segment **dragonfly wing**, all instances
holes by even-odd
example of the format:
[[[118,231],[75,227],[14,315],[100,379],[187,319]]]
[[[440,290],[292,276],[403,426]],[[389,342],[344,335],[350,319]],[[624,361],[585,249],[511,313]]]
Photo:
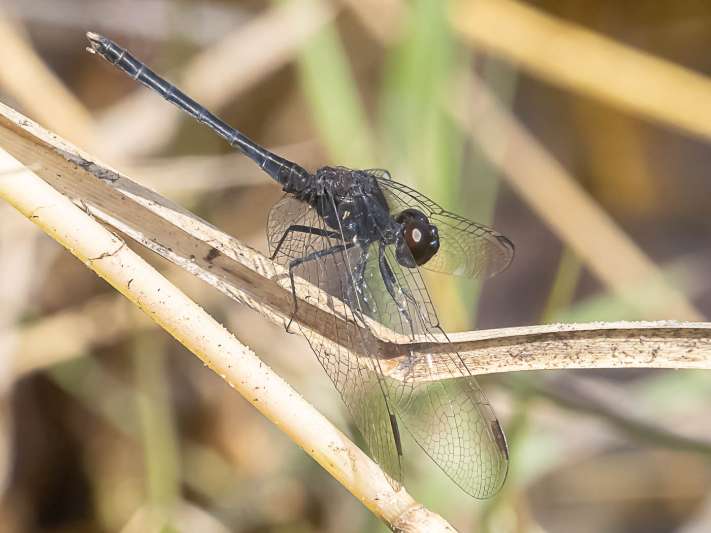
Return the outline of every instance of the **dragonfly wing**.
[[[326,226],[316,211],[307,204],[287,195],[269,211],[268,238],[271,254],[279,248],[275,259],[287,267],[294,261],[311,256],[312,260],[304,262],[294,269],[296,285],[305,282],[321,289],[318,297],[321,301],[309,303],[330,309],[334,314],[328,315],[335,323],[323,325],[325,330],[335,332],[335,338],[329,340],[299,325],[319,361],[341,396],[372,457],[392,479],[394,488],[399,488],[402,478],[399,444],[396,440],[392,424],[394,413],[387,396],[388,386],[376,358],[370,357],[377,349],[375,340],[361,322],[366,314],[360,297],[356,294],[353,273],[365,252],[358,248],[343,251],[344,241],[333,229]],[[350,326],[343,328],[343,320]],[[354,356],[354,352],[361,353],[361,357]]]
[[[437,381],[419,373],[418,377],[407,371],[415,366],[429,373],[435,361],[416,361],[413,356],[404,362],[405,368],[403,381],[386,380],[396,414],[413,438],[446,474],[466,492],[477,498],[486,498],[496,493],[504,482],[508,469],[508,452],[504,435],[497,419],[486,397],[459,354],[453,349],[447,352],[421,356],[426,359],[436,357],[436,366],[449,368],[450,375],[461,378]],[[380,298],[379,305],[373,307],[374,318],[382,324],[413,341],[447,342],[446,336],[439,326],[430,298],[418,269],[402,267],[396,260],[394,245],[381,245],[382,251],[376,266],[370,261],[370,270],[377,268],[379,275],[369,273],[367,289],[373,293],[390,296]]]
[[[438,229],[440,240],[440,250],[422,267],[434,271],[474,278],[485,278],[490,277],[507,268],[513,259],[514,253],[513,243],[503,235],[489,227],[469,220],[443,209],[435,202],[411,188],[391,179],[388,173],[382,170],[369,170],[377,179],[392,213],[396,214],[408,208],[415,208],[423,212]]]
[[[496,494],[504,483],[508,469],[508,452],[504,434],[488,401],[475,379],[470,377],[423,383],[410,383],[409,391],[396,405],[396,411],[409,433],[431,459],[460,487],[475,498],[484,499]],[[449,359],[453,370],[461,365],[457,354],[449,354]]]
[[[276,205],[270,214],[269,238],[272,251],[282,242],[276,258],[284,264],[309,256],[318,257],[299,266],[294,273],[300,278],[323,290],[319,304],[328,305],[335,317],[342,316],[351,327],[332,324],[336,337],[330,342],[307,330],[303,330],[314,352],[341,395],[372,456],[395,481],[394,486],[402,479],[399,444],[392,420],[396,416],[421,447],[452,480],[473,497],[484,498],[497,492],[505,479],[508,468],[508,455],[504,435],[487,399],[457,351],[422,356],[436,358],[437,367],[449,366],[451,375],[462,379],[438,381],[406,372],[410,368],[429,368],[426,362],[416,361],[412,355],[403,362],[406,371],[403,381],[384,376],[378,356],[379,346],[376,337],[381,331],[366,328],[374,321],[403,338],[413,341],[442,342],[446,338],[439,325],[436,313],[419,270],[403,267],[397,262],[394,246],[375,241],[366,251],[357,247],[325,253],[347,242],[328,228],[314,210],[289,197]],[[282,235],[294,226],[314,229]],[[288,223],[280,220],[286,213],[292,218]],[[354,358],[353,352],[366,355]]]
[[[430,221],[437,226],[439,234],[442,253],[437,253],[423,266],[427,269],[472,278],[488,278],[506,269],[513,260],[514,252],[514,245],[508,238],[489,227],[463,218],[446,211],[430,215]]]

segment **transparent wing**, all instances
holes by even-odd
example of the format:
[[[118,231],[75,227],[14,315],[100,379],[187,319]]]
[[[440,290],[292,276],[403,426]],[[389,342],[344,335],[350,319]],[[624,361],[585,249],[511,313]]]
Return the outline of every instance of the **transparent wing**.
[[[422,267],[429,270],[473,278],[483,278],[490,277],[506,269],[513,259],[514,253],[513,243],[503,235],[489,227],[469,220],[447,211],[431,200],[410,187],[392,180],[388,172],[379,168],[365,171],[377,179],[393,214],[397,214],[407,208],[416,208],[425,213],[433,224],[437,226],[440,238],[440,250]]]
[[[407,376],[404,381],[386,381],[396,414],[414,439],[442,470],[466,492],[477,498],[486,498],[496,493],[504,482],[508,469],[508,452],[504,435],[497,419],[486,397],[459,354],[453,350],[424,357],[437,357],[436,366],[448,366],[451,375],[461,378],[435,381],[419,375],[416,382],[414,374]],[[375,319],[387,327],[414,340],[440,342],[446,337],[433,318],[434,311],[419,270],[402,267],[396,260],[394,247],[381,245],[382,250],[377,265],[369,260],[369,269],[378,268],[378,275],[369,272],[367,290],[375,294],[380,294],[379,305],[372,310]],[[413,358],[403,363],[411,369],[416,362]],[[384,292],[391,298],[382,298]],[[417,367],[431,368],[426,364]]]
[[[423,356],[437,358],[436,365],[449,367],[451,375],[462,378],[436,381],[406,373],[418,363],[413,357],[402,363],[406,369],[404,381],[384,376],[378,356],[379,345],[375,336],[383,333],[372,321],[406,340],[441,342],[444,335],[439,327],[435,310],[418,269],[403,268],[396,260],[394,247],[377,241],[364,250],[354,245],[349,248],[338,232],[326,226],[315,210],[292,198],[287,197],[271,210],[268,227],[270,248],[280,262],[292,265],[295,275],[322,290],[318,304],[328,307],[333,313],[333,324],[321,324],[325,329],[334,331],[333,343],[302,328],[318,359],[340,393],[374,460],[398,482],[402,480],[402,471],[393,418],[397,417],[421,447],[455,483],[474,497],[485,498],[496,493],[504,482],[508,468],[508,455],[504,435],[489,403],[458,353],[454,351]],[[344,317],[348,327],[337,321],[336,316]],[[301,306],[299,312],[300,323],[303,317]],[[353,352],[363,356],[354,358]]]
[[[324,329],[335,333],[331,342],[301,326],[301,322],[309,323],[310,316],[303,317],[302,312],[310,313],[302,304],[299,308],[300,319],[299,326],[319,361],[341,396],[372,457],[393,479],[393,486],[397,489],[402,480],[402,468],[391,421],[394,412],[390,406],[383,374],[376,359],[369,356],[377,351],[374,338],[363,327],[361,300],[355,293],[354,269],[364,258],[364,251],[360,249],[343,250],[344,242],[333,229],[327,227],[312,207],[287,195],[271,209],[268,222],[268,240],[271,253],[276,253],[275,259],[287,267],[295,261],[312,257],[294,268],[295,284],[306,282],[322,290],[319,301],[309,303],[330,309],[334,315],[324,315],[333,323],[321,325]],[[359,352],[364,357],[354,357],[353,352]]]

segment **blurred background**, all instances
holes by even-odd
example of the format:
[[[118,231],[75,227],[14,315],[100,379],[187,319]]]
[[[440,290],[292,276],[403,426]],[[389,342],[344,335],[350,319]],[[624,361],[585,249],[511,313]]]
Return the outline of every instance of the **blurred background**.
[[[265,224],[269,208],[281,195],[278,187],[216,137],[84,49],[87,29],[108,35],[256,141],[312,170],[326,164],[388,168],[395,179],[414,186],[452,211],[494,226],[517,244],[514,265],[484,285],[435,275],[428,280],[444,326],[450,331],[556,322],[656,319],[704,320],[711,311],[711,178],[711,3],[690,1],[482,0],[450,3],[437,0],[228,1],[170,0],[1,0],[0,11],[0,99],[131,177],[180,203],[255,248],[266,251]],[[386,530],[349,493],[198,360],[132,308],[86,268],[7,205],[0,205],[0,531],[9,532],[199,531],[204,532],[361,532]],[[709,374],[691,371],[610,370],[523,373],[480,378],[508,435],[512,466],[505,488],[493,499],[480,503],[463,494],[407,442],[407,489],[462,531],[531,532],[699,532],[711,530],[711,438]],[[304,342],[149,253],[141,252],[347,433],[352,430],[336,392]]]

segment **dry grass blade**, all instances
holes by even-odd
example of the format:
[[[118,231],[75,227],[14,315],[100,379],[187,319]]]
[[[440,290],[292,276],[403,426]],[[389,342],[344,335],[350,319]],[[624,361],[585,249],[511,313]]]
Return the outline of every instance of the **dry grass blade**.
[[[539,10],[512,0],[478,0],[470,2],[457,2],[451,16],[452,24],[470,43],[504,57],[524,69],[550,82],[580,92],[642,116],[692,133],[711,140],[711,80],[683,67],[629,47],[582,27],[548,15]]]
[[[453,117],[463,126],[492,161],[499,161],[503,177],[561,240],[568,244],[599,279],[618,295],[648,318],[670,318],[700,321],[704,316],[692,306],[680,292],[665,281],[661,272],[650,259],[625,233],[616,223],[516,119],[500,105],[483,83],[473,76],[467,76],[465,90],[460,106],[453,110]],[[654,288],[655,299],[650,302],[641,302],[635,288],[645,283]],[[502,143],[506,151],[501,158]]]
[[[502,176],[550,228],[580,257],[596,276],[617,295],[647,318],[672,317],[678,319],[698,321],[704,318],[681,292],[667,283],[659,269],[602,208],[579,186],[577,182],[492,94],[478,77],[466,72],[462,74],[464,91],[459,99],[453,99],[450,110],[454,119],[465,129],[490,160],[502,170]],[[387,42],[395,33],[392,18],[382,17],[367,23],[373,34]],[[654,287],[653,297],[643,302],[638,298],[643,284],[648,295]],[[483,4],[478,9],[503,9],[483,0],[468,6]],[[476,21],[476,31],[488,32],[481,21]],[[354,2],[348,2],[362,21],[363,10],[353,7]],[[457,18],[453,24],[466,24]],[[470,30],[460,29],[464,33]]]
[[[122,222],[121,211],[135,215],[143,211],[147,231],[139,242],[146,244],[146,234],[162,240],[166,239],[182,250],[187,243],[193,248],[195,262],[205,261],[216,270],[220,269],[218,243],[203,243],[202,247],[176,226],[172,226],[173,237],[165,233],[169,225],[160,225],[159,217],[129,197],[106,185],[103,180],[119,181],[122,187],[128,187],[128,181],[109,170],[92,163],[74,148],[3,106],[3,118],[0,124],[0,170],[0,195],[119,291],[201,359],[305,450],[375,514],[396,529],[402,531],[453,531],[443,519],[415,502],[404,489],[395,492],[386,476],[374,462],[307,403],[257,357],[195,303],[188,298],[93,217],[136,234],[130,223]],[[159,203],[162,209],[172,209],[157,196],[152,198],[142,190],[144,201]],[[170,246],[163,242],[156,247],[171,257]],[[176,214],[187,224],[189,217],[174,206]],[[31,163],[38,170],[36,175],[26,167]],[[259,279],[253,278],[251,283],[260,284]],[[250,254],[244,247],[240,252]]]
[[[202,279],[230,297],[248,305],[276,323],[283,324],[291,315],[293,304],[291,293],[282,267],[180,207],[89,158],[7,107],[0,106],[3,118],[0,122],[0,143],[15,157],[27,165],[41,161],[42,167],[38,172],[44,179],[101,220]],[[711,329],[708,323],[658,322],[638,323],[620,323],[552,325],[468,332],[450,336],[468,364],[478,373],[554,368],[654,367],[659,368],[711,368]],[[429,354],[448,349],[447,343],[398,343],[392,339],[381,342],[381,353],[388,358],[386,367],[395,379],[427,362]],[[333,331],[324,329],[324,324],[334,324],[333,320],[313,320],[303,325],[327,339],[336,338]],[[302,316],[313,317],[330,310],[312,308]],[[310,304],[304,301],[298,305],[300,310],[306,309]],[[449,377],[448,373],[438,373],[437,378]]]
[[[42,180],[33,180],[32,174],[19,180],[10,173],[0,180],[4,197],[22,196],[27,204],[17,206],[51,232],[75,223],[66,217],[79,216],[82,225],[95,222],[80,209],[54,214],[65,197],[56,194],[54,187],[101,221],[119,230],[233,297],[255,308],[270,319],[281,323],[291,313],[292,299],[279,266],[171,202],[121,176],[5,106],[0,106],[0,143],[18,162],[35,167]],[[392,493],[386,480],[374,464],[339,433],[327,425],[313,432],[313,424],[326,422],[314,413],[314,422],[293,422],[294,412],[311,411],[296,394],[203,312],[198,321],[191,313],[202,312],[159,275],[148,283],[139,281],[134,263],[141,260],[114,236],[104,231],[104,245],[91,250],[81,249],[85,228],[79,225],[78,241],[64,243],[160,322],[161,318],[153,308],[154,304],[180,314],[166,328],[181,340],[198,345],[197,352],[222,376],[241,389],[256,406],[288,432],[371,509],[393,525],[412,512],[424,512],[404,492]],[[711,369],[711,324],[659,323],[637,324],[598,324],[567,326],[539,326],[454,334],[452,339],[474,372],[488,372],[540,368],[636,367],[693,368]],[[388,364],[393,379],[401,372],[418,372],[418,365],[436,363],[437,350],[449,349],[447,343],[401,344],[383,342],[382,353],[390,357]],[[300,441],[303,432],[330,435],[329,451]],[[186,339],[179,327],[187,320],[193,326],[206,319],[212,329]],[[327,338],[331,332],[319,330],[326,320],[305,325]],[[250,381],[268,371],[267,384]],[[117,269],[114,273],[100,271],[107,262]],[[363,469],[353,466],[353,457],[363,460]],[[283,387],[285,391],[278,401],[272,395]],[[422,520],[438,520],[433,514]]]
[[[690,368],[711,370],[711,323],[658,321],[654,322],[612,322],[581,324],[560,324],[507,328],[450,334],[449,338],[474,373],[478,374],[524,370],[604,368],[666,368],[671,369]],[[389,374],[396,379],[409,372],[438,379],[448,378],[451,370],[437,368],[437,352],[450,349],[446,344],[422,343],[407,346],[415,357],[415,364],[402,364]]]

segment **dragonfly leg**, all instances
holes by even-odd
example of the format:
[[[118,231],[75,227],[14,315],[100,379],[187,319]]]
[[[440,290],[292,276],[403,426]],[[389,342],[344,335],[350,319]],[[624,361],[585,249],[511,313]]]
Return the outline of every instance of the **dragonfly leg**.
[[[405,287],[400,286],[392,269],[389,264],[385,255],[385,245],[381,243],[379,250],[379,268],[385,287],[395,303],[400,313],[407,321],[412,331],[413,324],[404,299],[414,300]]]
[[[338,244],[326,249],[313,252],[303,257],[292,260],[288,265],[288,269],[292,292],[293,302],[293,306],[292,315],[286,327],[287,333],[296,314],[298,302],[296,294],[294,275],[294,269],[301,265],[310,261],[316,260],[340,252],[345,251],[353,247],[355,243],[347,243],[342,244]]]
[[[365,271],[369,257],[369,249],[364,247],[363,252],[360,256],[359,261],[354,270],[353,283],[349,283],[349,305],[353,313],[355,318],[360,319],[363,324],[365,324],[364,313],[368,313],[372,311],[369,295],[365,292],[358,297],[359,287],[365,287]]]
[[[278,254],[284,242],[291,232],[297,232],[315,235],[328,238],[333,238],[342,241],[339,233],[335,231],[327,230],[315,227],[303,225],[290,225],[281,237],[271,257],[273,261]]]

